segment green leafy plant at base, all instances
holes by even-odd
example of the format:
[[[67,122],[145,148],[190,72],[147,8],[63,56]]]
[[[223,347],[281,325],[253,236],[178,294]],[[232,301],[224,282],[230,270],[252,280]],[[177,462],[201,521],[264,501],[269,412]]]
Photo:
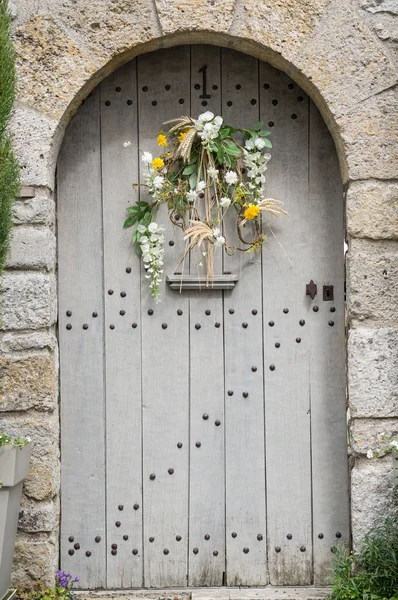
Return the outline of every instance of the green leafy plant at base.
[[[73,584],[80,582],[78,577],[73,578],[72,575],[57,569],[55,578],[56,582],[54,587],[46,587],[40,582],[36,582],[31,586],[17,590],[16,600],[75,600],[76,596],[72,590]]]
[[[345,547],[339,546],[334,549],[335,556],[333,571],[331,600],[398,600],[398,516],[391,516],[378,521],[373,529],[365,536],[356,552],[349,552]]]
[[[16,82],[14,49],[11,39],[11,18],[7,2],[0,0],[0,277],[4,269],[4,266],[9,247],[9,243],[12,225],[12,205],[20,190],[20,171],[18,162],[12,148],[11,138],[7,131],[7,127],[15,98],[15,80]]]

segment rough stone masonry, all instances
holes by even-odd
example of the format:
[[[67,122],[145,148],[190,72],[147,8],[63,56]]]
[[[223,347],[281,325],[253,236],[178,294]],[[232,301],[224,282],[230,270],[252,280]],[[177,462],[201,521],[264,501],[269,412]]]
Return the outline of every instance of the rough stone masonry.
[[[398,8],[394,0],[156,0],[63,0],[12,0],[18,72],[18,99],[13,119],[15,142],[22,168],[23,194],[15,203],[13,241],[2,288],[0,346],[0,398],[1,426],[13,434],[30,435],[34,441],[30,475],[25,483],[15,560],[14,585],[28,583],[38,579],[51,584],[58,561],[59,486],[60,473],[57,371],[58,367],[56,328],[57,308],[54,176],[57,155],[65,127],[85,96],[109,73],[138,54],[166,46],[196,42],[227,45],[260,58],[287,72],[316,102],[334,138],[347,191],[346,218],[349,247],[347,285],[350,330],[347,356],[350,411],[352,532],[355,543],[378,516],[392,511],[392,460],[384,449],[384,439],[398,434],[398,125],[397,120]],[[368,449],[381,453],[382,457],[367,459]]]

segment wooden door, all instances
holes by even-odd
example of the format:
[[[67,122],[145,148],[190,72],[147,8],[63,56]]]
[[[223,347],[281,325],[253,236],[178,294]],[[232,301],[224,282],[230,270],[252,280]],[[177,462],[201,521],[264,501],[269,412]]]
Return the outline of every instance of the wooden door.
[[[332,557],[331,544],[349,538],[345,402],[343,198],[336,153],[329,133],[312,101],[285,74],[253,58],[228,49],[199,45],[178,47],[141,56],[113,73],[87,98],[67,129],[58,166],[60,388],[62,431],[62,489],[61,566],[81,579],[84,588],[107,588],[244,585],[308,585],[325,583]],[[268,240],[261,254],[215,258],[218,273],[235,272],[240,278],[233,290],[174,291],[163,281],[161,304],[154,305],[130,240],[131,230],[122,230],[126,207],[138,198],[130,185],[142,176],[138,147],[156,153],[156,136],[164,121],[187,113],[195,116],[208,109],[243,128],[262,119],[272,131],[273,150],[268,172],[267,195],[284,201],[290,216],[263,223]],[[166,228],[165,275],[174,273],[182,251],[182,240],[162,212],[160,219]],[[314,300],[306,293],[306,286],[312,279],[318,287]],[[183,268],[196,270],[198,259],[193,255]],[[205,93],[202,67],[207,67]]]

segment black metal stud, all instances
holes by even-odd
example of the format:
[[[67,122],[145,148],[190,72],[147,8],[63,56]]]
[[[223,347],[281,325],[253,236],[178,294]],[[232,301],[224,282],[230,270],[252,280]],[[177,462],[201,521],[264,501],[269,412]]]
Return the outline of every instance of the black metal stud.
[[[236,87],[237,90],[240,90],[241,89],[241,85],[239,84],[237,84]]]
[[[135,509],[133,510],[138,510],[139,508],[139,504],[135,503],[137,504],[134,504],[133,508]]]
[[[228,396],[233,396],[233,392],[234,394],[233,390],[228,390]]]
[[[304,326],[305,324],[305,320],[303,319],[302,318],[299,322],[300,326]]]
[[[115,329],[115,325],[113,324],[112,324],[108,327],[112,330],[114,330]]]
[[[179,535],[176,536],[176,540],[177,542],[181,541],[182,537]]]
[[[280,343],[278,342],[276,342],[275,345],[276,348],[280,348]]]
[[[329,321],[328,324],[329,326],[333,327],[334,325],[334,321]]]
[[[151,106],[155,106],[153,107],[157,106],[157,101],[155,100],[153,100],[151,104],[153,105]]]
[[[162,323],[162,329],[167,329],[168,326],[167,323]]]
[[[137,328],[137,323],[133,322],[135,323],[132,323],[132,328],[135,328],[133,329]]]
[[[215,422],[215,424],[217,427],[220,426],[221,422],[217,419]]]
[[[167,555],[169,554],[169,551],[166,547],[163,551],[164,554]]]
[[[143,86],[142,89],[143,92],[147,92],[148,90],[148,86]]]
[[[71,310],[67,310],[66,312],[66,316],[70,317],[72,316],[72,312]]]
[[[300,550],[301,552],[305,552],[306,550],[306,548],[303,544],[301,547],[300,545]]]
[[[134,102],[130,99],[127,100],[127,105],[131,106],[133,103]]]
[[[149,537],[149,542],[152,543],[153,543],[155,538],[153,537]]]
[[[127,267],[126,269],[126,273],[130,274],[131,272],[131,267]]]
[[[165,90],[168,91],[172,88],[171,87],[168,83],[165,87]]]
[[[275,549],[276,552],[279,553],[281,552],[281,548],[278,546],[276,546]]]
[[[220,323],[218,322],[216,322],[215,325],[216,328],[219,328],[220,327]]]
[[[66,327],[67,330],[71,330],[72,329],[72,325],[71,324],[67,324]]]
[[[174,469],[173,468],[169,468],[168,471],[168,472],[171,476],[174,472]]]
[[[204,539],[208,541],[210,539],[210,535],[209,534],[205,534]]]
[[[251,370],[253,371],[251,372],[256,372],[257,371],[257,367],[256,366],[252,366]]]
[[[242,394],[244,398],[246,398],[250,395],[249,394],[248,392],[243,392],[243,394]]]
[[[133,549],[132,552],[133,555],[137,555],[138,553],[138,549]]]
[[[127,296],[126,292],[124,291],[123,290],[120,294],[121,297],[124,298]]]
[[[126,314],[125,311],[126,310],[120,310],[119,313],[122,317],[123,316]]]
[[[274,321],[269,321],[268,325],[271,327],[273,327],[275,325]]]
[[[293,113],[291,116],[291,117],[293,120],[297,119],[297,114]]]
[[[74,549],[77,550],[81,549],[80,548],[80,544],[79,543],[75,543],[74,545]]]
[[[95,538],[95,542],[98,543],[101,541],[101,537],[100,536],[96,536]]]
[[[72,549],[71,548],[68,552],[69,555],[72,556],[74,555],[74,550]]]
[[[208,420],[209,416],[207,413],[203,413],[202,418],[204,420]]]
[[[330,310],[330,312],[334,313],[336,310],[336,308],[335,307],[331,307]]]
[[[113,295],[114,291],[111,289],[108,290],[108,295]]]
[[[95,310],[92,314],[93,319],[94,318],[98,317],[98,314]]]
[[[245,554],[249,553],[249,548],[245,547],[244,546],[243,551]]]
[[[314,307],[313,305],[313,312],[318,312],[319,311],[319,307],[315,305]]]
[[[256,106],[257,100],[253,98],[254,99],[251,99],[250,103],[252,103],[250,104],[254,106],[255,104]]]
[[[170,247],[174,246],[175,242],[172,240],[169,241],[169,246],[172,246]]]
[[[266,84],[263,84],[263,88],[267,90],[271,87],[270,86],[268,83],[264,83]]]
[[[248,327],[248,323],[244,322],[242,323],[242,327],[246,329]]]
[[[105,102],[105,106],[109,107],[111,104],[112,103],[108,100],[106,101]]]
[[[229,309],[229,314],[234,314],[235,310],[234,312],[234,309],[230,308],[232,309]]]
[[[336,532],[336,535],[335,533],[336,538],[341,538],[341,533],[340,532]]]
[[[119,505],[118,508],[119,511],[121,511],[125,508],[124,507],[123,505]]]
[[[151,315],[149,316],[153,315],[154,312],[153,309],[148,309],[148,315]]]
[[[179,104],[182,104],[180,105],[184,104],[185,100],[182,98],[179,99]]]
[[[263,535],[262,534],[258,534],[257,536],[257,540],[260,541],[264,540],[263,539]]]
[[[121,526],[121,522],[120,521],[116,521],[115,524],[116,527],[120,527]]]
[[[236,532],[232,532],[231,536],[232,538],[236,538],[237,537],[237,533]]]
[[[201,327],[202,326],[198,323],[196,324],[195,325],[195,329],[199,330]]]
[[[216,550],[214,550],[213,553],[214,556],[218,556],[218,551]]]
[[[71,535],[68,539],[68,541],[72,543],[73,541],[74,543],[74,537],[72,536]]]
[[[206,308],[205,313],[208,317],[211,313],[212,312],[208,309],[207,310]]]
[[[284,308],[283,311],[284,314],[288,314],[289,313],[289,309],[288,308]]]
[[[230,107],[232,106],[232,101],[227,101],[227,106]]]
[[[253,308],[252,313],[254,316],[257,315],[258,312],[255,308],[254,310]]]
[[[177,446],[180,450],[183,446],[184,445],[180,442],[179,443],[178,441]]]
[[[201,446],[201,442],[197,441],[195,444],[197,448],[200,448]]]
[[[271,371],[274,371],[276,367],[275,366],[274,364],[271,364],[269,368]]]
[[[118,546],[117,545],[116,543],[113,543],[111,546],[112,549],[116,550]]]
[[[273,127],[274,126],[274,122],[273,121],[269,121],[268,124],[269,127]]]
[[[319,533],[318,536],[319,539],[323,539],[324,537],[323,533]]]
[[[90,552],[92,551],[86,551],[86,556],[89,557],[90,557],[92,553]]]
[[[300,343],[301,342],[301,338],[299,337],[297,337],[296,340],[297,343]]]
[[[117,550],[111,550],[111,554],[114,556],[118,555],[117,554]]]
[[[150,473],[150,480],[153,480],[151,481],[155,480],[156,476],[153,472],[151,475]]]
[[[287,534],[287,539],[290,540],[292,539],[292,534],[288,533],[290,534]]]
[[[196,546],[193,550],[193,552],[195,555],[198,554],[199,551],[197,547]]]
[[[183,314],[183,311],[180,309],[177,310],[177,315],[180,316]]]

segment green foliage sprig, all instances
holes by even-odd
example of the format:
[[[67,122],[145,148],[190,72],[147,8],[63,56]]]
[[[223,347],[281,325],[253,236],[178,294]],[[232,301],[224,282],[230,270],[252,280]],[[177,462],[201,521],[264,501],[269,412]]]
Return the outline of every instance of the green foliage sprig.
[[[3,0],[0,4],[0,277],[3,271],[9,247],[10,236],[12,227],[12,205],[20,190],[20,172],[19,165],[13,150],[10,136],[7,129],[15,97],[16,72],[15,67],[15,55],[11,37],[11,17],[7,2]]]
[[[25,446],[31,441],[29,437],[16,437],[14,438],[6,434],[0,430],[0,448],[2,447],[9,446],[13,446],[17,447],[21,449]]]
[[[331,600],[398,600],[398,516],[391,516],[378,521],[373,529],[365,536],[356,552],[349,552],[345,547],[339,546],[334,549],[335,554],[332,583]]]

